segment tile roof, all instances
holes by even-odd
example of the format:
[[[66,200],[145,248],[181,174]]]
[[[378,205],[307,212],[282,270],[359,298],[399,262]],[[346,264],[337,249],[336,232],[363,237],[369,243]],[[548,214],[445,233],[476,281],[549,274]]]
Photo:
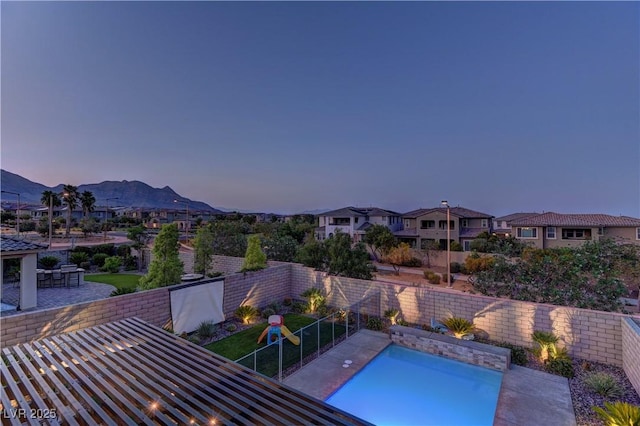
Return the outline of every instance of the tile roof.
[[[48,246],[20,239],[3,236],[1,237],[0,252],[11,252],[34,251],[38,251],[45,250]]]
[[[399,216],[400,214],[392,211],[379,208],[375,207],[354,207],[350,206],[339,209],[325,212],[318,215],[319,216],[344,217],[367,216]]]
[[[451,207],[450,212],[451,216],[462,218],[493,218],[493,216],[488,214],[475,211],[466,208],[460,207]],[[428,214],[436,212],[440,212],[446,214],[447,208],[445,207],[438,207],[434,208],[424,209],[424,208],[411,211],[403,214],[402,217],[407,218],[416,218]]]
[[[533,216],[526,217],[521,219],[512,221],[511,226],[575,226],[598,227],[640,227],[640,219],[624,216],[614,216],[603,214],[563,214],[551,212],[547,212]]]
[[[535,212],[531,213],[520,212],[522,213],[515,213],[500,217],[495,218],[496,221],[504,221],[509,222],[540,214],[540,213]]]

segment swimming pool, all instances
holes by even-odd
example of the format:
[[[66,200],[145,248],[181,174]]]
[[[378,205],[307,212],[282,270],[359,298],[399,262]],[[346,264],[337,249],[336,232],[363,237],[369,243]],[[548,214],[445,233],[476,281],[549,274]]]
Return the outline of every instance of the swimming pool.
[[[359,372],[329,397],[326,402],[379,426],[388,425],[492,425],[494,417],[503,374],[500,372],[424,353],[393,344],[379,354]]]

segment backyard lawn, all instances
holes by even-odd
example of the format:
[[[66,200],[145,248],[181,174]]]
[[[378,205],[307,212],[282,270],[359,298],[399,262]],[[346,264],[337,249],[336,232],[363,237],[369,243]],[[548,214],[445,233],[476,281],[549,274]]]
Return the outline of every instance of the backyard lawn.
[[[257,349],[265,348],[256,354],[255,364],[258,372],[270,377],[276,376],[278,369],[278,345],[274,344],[267,347],[266,336],[259,345],[256,340],[269,324],[263,323],[205,346],[209,350],[234,361],[246,355],[250,354]],[[283,370],[299,362],[303,358],[318,350],[318,327],[314,326],[304,329],[301,334],[300,329],[313,323],[318,319],[296,314],[284,314],[284,325],[294,334],[299,337],[302,335],[300,345],[295,345],[287,339],[283,339]],[[338,338],[345,333],[345,325],[326,320],[320,323],[320,347],[331,343],[332,337]],[[239,363],[253,369],[254,365],[254,357],[243,358]]]
[[[83,276],[85,281],[102,283],[112,285],[118,289],[135,289],[138,285],[139,280],[143,276],[134,274],[113,274],[108,273],[104,274],[91,274]]]

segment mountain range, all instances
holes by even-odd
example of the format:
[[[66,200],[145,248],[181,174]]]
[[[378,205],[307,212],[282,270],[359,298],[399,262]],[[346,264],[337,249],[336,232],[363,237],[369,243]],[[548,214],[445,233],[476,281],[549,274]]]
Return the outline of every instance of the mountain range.
[[[105,182],[78,185],[78,192],[91,191],[96,199],[96,206],[101,206],[108,205],[112,207],[159,208],[172,209],[184,209],[184,203],[177,203],[173,200],[188,202],[189,208],[194,211],[206,211],[214,213],[223,213],[223,211],[215,208],[204,202],[191,200],[178,194],[168,186],[161,188],[154,188],[145,183],[138,181],[103,181]],[[64,185],[60,184],[54,187],[48,187],[42,184],[34,182],[14,173],[0,169],[0,180],[2,192],[20,193],[20,203],[25,204],[41,205],[40,200],[44,191],[51,191],[61,193]],[[14,195],[7,193],[2,193],[2,201],[18,201]]]

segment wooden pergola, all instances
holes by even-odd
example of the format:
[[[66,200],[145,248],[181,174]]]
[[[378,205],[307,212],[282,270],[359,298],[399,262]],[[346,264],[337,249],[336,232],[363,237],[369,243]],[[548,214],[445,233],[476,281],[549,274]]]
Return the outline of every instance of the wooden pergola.
[[[136,318],[122,320],[3,349],[0,368],[2,389],[0,397],[4,424],[134,425],[176,424],[180,425],[243,424],[274,425],[305,425],[309,424],[364,425],[369,423],[272,380]]]

